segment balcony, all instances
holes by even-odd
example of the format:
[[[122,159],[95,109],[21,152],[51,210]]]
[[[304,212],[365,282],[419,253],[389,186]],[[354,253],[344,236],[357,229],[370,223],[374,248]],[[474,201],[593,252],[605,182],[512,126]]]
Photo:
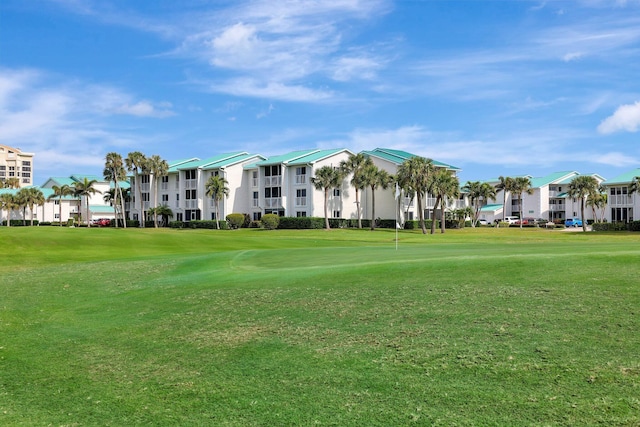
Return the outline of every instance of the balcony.
[[[196,189],[197,187],[197,180],[193,179],[195,180],[185,180],[185,189]]]
[[[272,208],[270,209],[277,208],[282,208],[282,199],[280,198],[265,198],[265,204],[264,208]]]
[[[185,200],[185,209],[197,209],[198,207],[198,201],[197,199],[193,199],[191,200]]]
[[[142,183],[141,186],[141,191],[144,192],[149,192],[150,190],[150,184],[148,183]]]
[[[566,209],[566,205],[564,204],[553,204],[549,206],[549,210],[553,212],[565,211]]]
[[[169,189],[169,185],[168,182],[162,182],[160,186],[161,191],[162,190],[166,190],[165,191]]]
[[[306,175],[296,175],[295,183],[299,185],[304,184],[306,184],[307,180],[306,179]]]
[[[295,200],[295,206],[298,207],[302,207],[307,206],[307,198],[305,197],[296,197]]]
[[[623,194],[619,195],[608,195],[608,204],[611,206],[633,206],[633,197],[630,195],[626,194]]]
[[[276,187],[281,186],[282,182],[282,177],[280,176],[275,176],[271,177],[265,177],[264,180],[264,186],[267,187]]]

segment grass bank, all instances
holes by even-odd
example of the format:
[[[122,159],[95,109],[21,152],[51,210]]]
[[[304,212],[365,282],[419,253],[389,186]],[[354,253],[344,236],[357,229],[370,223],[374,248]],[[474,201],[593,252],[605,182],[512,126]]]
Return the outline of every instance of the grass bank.
[[[633,234],[607,234],[526,230],[467,229],[429,236],[402,231],[396,251],[393,230],[276,231],[144,230],[25,228],[0,230],[0,421],[5,425],[397,425],[636,425],[640,424],[640,341],[638,330],[640,237]]]

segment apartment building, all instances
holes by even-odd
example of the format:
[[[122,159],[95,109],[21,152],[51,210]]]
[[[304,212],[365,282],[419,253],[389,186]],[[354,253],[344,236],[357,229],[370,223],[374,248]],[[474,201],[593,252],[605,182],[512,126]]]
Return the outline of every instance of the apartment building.
[[[34,154],[23,152],[19,149],[0,144],[0,183],[4,185],[6,181],[12,178],[18,179],[17,180],[19,187],[24,187],[33,185],[33,160]]]
[[[219,211],[220,219],[224,219],[229,213],[238,212],[242,213],[249,212],[251,205],[250,190],[251,184],[249,175],[243,167],[247,164],[252,164],[265,159],[263,156],[242,152],[233,152],[218,155],[204,159],[192,158],[169,162],[168,175],[157,178],[158,200],[155,200],[156,177],[151,174],[139,175],[140,189],[136,186],[135,177],[131,177],[132,183],[132,189],[131,193],[133,200],[131,212],[133,219],[141,219],[143,211],[147,220],[152,219],[147,210],[157,205],[163,205],[169,207],[174,215],[174,219],[180,221],[203,220],[211,220],[216,219],[216,208],[213,198],[206,195],[206,182],[212,176],[221,176],[229,182],[229,195],[221,200],[219,204]]]
[[[607,189],[607,210],[606,217],[609,222],[630,222],[634,220],[634,210],[640,213],[640,195],[636,192],[632,194],[629,192],[629,188],[636,177],[640,177],[640,168],[636,168],[604,182],[602,185]]]
[[[395,199],[395,189],[378,189],[375,196],[376,204],[375,210],[376,217],[389,219],[398,217],[401,222],[418,218],[416,195],[402,194],[399,204]],[[403,162],[417,156],[404,151],[385,148],[377,148],[370,151],[363,151],[373,162],[377,167],[386,171],[392,175],[396,175],[399,167]],[[361,204],[364,218],[370,218],[372,197],[371,189],[367,188],[362,193]],[[436,199],[433,195],[428,194],[424,199],[424,218],[430,219]],[[456,175],[460,170],[459,168],[439,161],[432,160],[433,165],[437,168],[442,168],[450,171],[452,175]],[[446,201],[447,209],[451,210],[466,207],[465,199],[459,199]]]
[[[341,162],[349,158],[353,153],[346,149],[335,149],[321,150],[315,149],[295,151],[281,155],[273,156],[253,164],[246,165],[245,170],[250,174],[251,192],[251,207],[250,212],[253,219],[258,220],[264,214],[271,213],[283,216],[291,216],[304,217],[308,216],[319,217],[324,217],[324,191],[316,191],[311,181],[318,169],[327,166],[338,168]],[[349,186],[349,181],[346,177],[338,188],[332,189],[328,199],[328,212],[330,218],[356,218],[355,193]]]
[[[61,221],[66,222],[69,218],[80,219],[83,223],[102,218],[111,219],[115,219],[115,210],[110,202],[105,201],[105,196],[112,187],[112,183],[97,175],[80,175],[76,174],[68,177],[50,177],[39,187],[46,198],[54,194],[53,187],[66,185],[74,189],[75,182],[83,182],[85,178],[90,181],[95,180],[94,188],[96,189],[96,193],[90,195],[87,199],[78,197],[71,195],[66,196],[61,199],[57,198],[46,203],[41,221],[54,222]],[[119,182],[120,188],[127,190],[130,186],[129,182],[123,181]],[[62,204],[62,213],[60,217],[60,204]],[[85,218],[87,214],[87,206],[88,210],[89,218]]]
[[[568,218],[581,216],[581,200],[568,195],[570,181],[582,174],[575,171],[558,171],[542,177],[523,176],[530,179],[532,194],[522,193],[522,200],[516,195],[509,192],[506,199],[505,216],[520,216],[520,205],[522,202],[522,212],[525,217],[542,218],[551,221],[563,221]],[[504,199],[504,190],[498,190],[495,200],[501,203]],[[592,211],[585,209],[585,220],[593,220],[594,216]],[[597,174],[586,174],[593,177],[600,183],[604,182],[604,178]],[[499,180],[494,179],[486,181],[494,186],[498,184]]]

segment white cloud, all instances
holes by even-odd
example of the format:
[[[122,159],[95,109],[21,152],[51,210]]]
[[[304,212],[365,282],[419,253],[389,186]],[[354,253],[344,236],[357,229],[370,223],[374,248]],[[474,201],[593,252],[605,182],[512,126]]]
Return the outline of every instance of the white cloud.
[[[114,113],[130,115],[141,117],[149,117],[160,118],[169,117],[176,114],[170,111],[171,104],[167,103],[156,105],[148,101],[141,101],[133,104],[124,104],[114,109]]]
[[[139,147],[144,141],[144,137],[132,136],[127,130],[117,129],[109,122],[114,114],[124,114],[136,117],[162,117],[172,114],[169,103],[154,104],[149,101],[135,101],[133,96],[111,87],[58,81],[51,76],[32,70],[18,70],[0,69],[0,143],[20,147],[26,151],[38,153],[39,174],[47,168],[52,169],[61,164],[94,166],[103,164],[103,156],[110,148]]]
[[[640,102],[636,102],[633,104],[621,105],[613,114],[601,122],[597,129],[600,134],[609,134],[620,131],[637,132],[640,126]]]
[[[325,101],[333,97],[333,93],[327,90],[316,90],[298,85],[288,85],[278,82],[267,82],[246,78],[240,78],[210,85],[210,89],[215,92],[227,93],[232,95],[272,99],[273,100],[315,102],[320,102]]]

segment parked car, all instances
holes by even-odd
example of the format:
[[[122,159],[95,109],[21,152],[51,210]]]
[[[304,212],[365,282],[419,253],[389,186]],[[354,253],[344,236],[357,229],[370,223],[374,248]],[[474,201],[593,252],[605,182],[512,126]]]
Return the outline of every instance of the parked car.
[[[96,219],[92,221],[92,224],[98,226],[109,226],[110,224],[110,219],[106,218],[99,218],[101,219]]]
[[[579,218],[574,218],[569,218],[565,220],[565,226],[568,227],[581,227],[583,224],[582,220]]]
[[[489,225],[489,221],[486,219],[479,219],[478,222],[479,225],[485,225],[483,226]]]
[[[534,225],[536,220],[534,219],[536,218],[528,217],[524,217],[521,222],[519,219],[515,221],[515,224],[518,225],[522,224],[523,225]]]
[[[508,222],[510,224],[515,224],[519,219],[518,217],[514,216],[505,216],[504,221],[504,222]],[[495,221],[497,222],[502,222],[502,219],[500,218]]]

